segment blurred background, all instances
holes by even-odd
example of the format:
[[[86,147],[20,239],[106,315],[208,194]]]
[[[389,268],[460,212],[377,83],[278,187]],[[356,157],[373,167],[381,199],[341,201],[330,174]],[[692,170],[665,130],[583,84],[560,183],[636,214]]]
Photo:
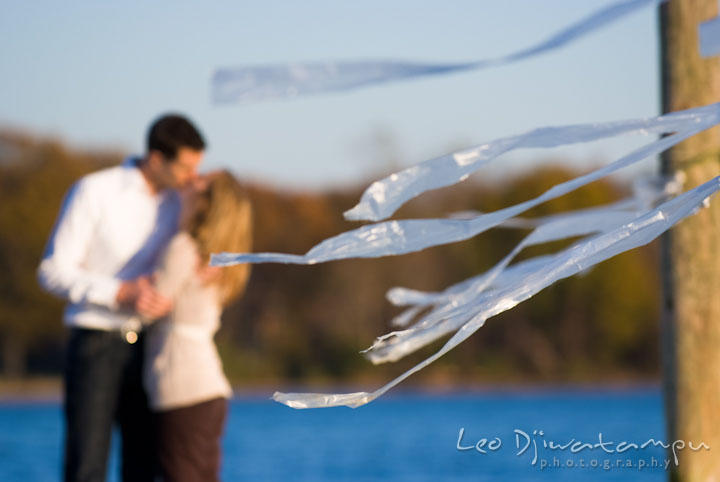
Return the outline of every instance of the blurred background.
[[[83,174],[117,163],[130,153],[142,153],[146,127],[158,114],[179,111],[193,119],[210,142],[204,169],[227,168],[243,179],[255,207],[254,250],[302,254],[320,240],[358,226],[344,221],[341,213],[353,206],[368,183],[393,171],[447,152],[538,127],[655,116],[659,114],[657,12],[652,8],[643,9],[564,48],[511,66],[328,95],[260,104],[216,106],[210,101],[210,79],[216,67],[322,60],[387,59],[450,62],[500,56],[534,44],[609,3],[598,0],[423,1],[308,2],[215,2],[210,8],[191,2],[125,2],[121,4],[22,2],[4,5],[0,28],[0,284],[0,399],[21,400],[59,397],[65,331],[61,322],[62,303],[39,291],[34,273],[66,190]],[[400,257],[333,262],[317,266],[255,265],[246,294],[226,311],[217,340],[228,375],[239,393],[269,395],[276,389],[291,387],[371,389],[397,376],[439,348],[438,343],[398,363],[374,367],[358,353],[391,328],[389,322],[399,311],[385,300],[385,292],[396,285],[435,291],[492,267],[527,233],[520,230],[496,229],[471,240]],[[607,261],[585,275],[561,281],[512,310],[491,320],[465,343],[404,383],[403,387],[444,392],[491,386],[531,387],[559,385],[653,387],[659,380],[659,307],[658,246],[653,244]],[[623,138],[550,150],[523,150],[506,156],[460,185],[421,196],[396,213],[398,218],[443,216],[457,210],[494,210],[534,197],[554,185],[612,160],[652,139]],[[628,195],[630,178],[657,170],[655,158],[637,167],[541,206],[527,214],[537,216],[609,202]],[[662,429],[658,394],[653,390],[644,402],[655,417],[644,426]],[[555,250],[562,245],[552,244],[525,251],[521,258]],[[445,450],[453,451],[457,428],[453,425]],[[434,417],[432,402],[420,418]]]
[[[399,374],[437,349],[438,345],[399,363],[374,367],[358,353],[391,328],[389,321],[400,311],[385,300],[385,292],[396,285],[435,291],[489,269],[528,233],[515,229],[497,229],[473,239],[404,256],[365,260],[347,260],[312,266],[254,265],[247,293],[226,311],[218,338],[229,377],[239,386],[285,382],[353,383],[360,380],[380,381]],[[650,245],[601,264],[586,275],[559,282],[518,307],[490,320],[477,334],[429,368],[412,378],[414,383],[435,384],[536,381],[618,381],[654,379],[658,374],[658,297],[657,246]],[[39,290],[34,273],[64,193],[79,175],[122,160],[116,153],[74,150],[55,140],[5,133],[2,137],[0,224],[2,335],[2,368],[6,378],[59,375],[64,332],[61,321],[62,304]],[[254,246],[257,251],[301,253],[326,238],[348,229],[341,214],[358,200],[361,188],[290,192],[274,188],[271,184],[247,183],[256,218]],[[559,163],[543,166],[499,184],[473,181],[420,197],[398,212],[399,217],[435,217],[466,209],[492,211],[540,194],[543,190],[578,173]],[[619,199],[626,189],[620,182],[597,182],[581,190],[537,208],[528,215],[545,215]],[[556,250],[563,245],[555,243],[526,250],[520,258]]]
[[[83,1],[61,6],[48,2],[8,5],[0,22],[0,55],[3,59],[0,95],[0,197],[0,262],[3,269],[0,328],[1,367],[5,377],[55,376],[60,372],[63,331],[60,321],[61,304],[39,292],[34,272],[64,193],[80,175],[121,161],[125,154],[142,153],[146,126],[160,113],[179,110],[193,118],[210,141],[204,169],[228,168],[245,181],[255,206],[255,250],[303,253],[320,240],[356,226],[342,218],[370,180],[446,152],[537,127],[658,115],[656,11],[649,7],[566,47],[512,66],[371,88],[353,92],[258,104],[216,106],[210,102],[210,78],[215,68],[246,64],[342,59],[406,59],[422,61],[462,61],[502,55],[533,45],[609,3],[513,0],[502,2],[368,2],[353,4],[320,1],[249,3],[221,2],[203,10],[191,2],[109,5]],[[491,267],[526,233],[499,229],[470,241],[397,258],[338,262],[315,267],[255,266],[247,295],[228,311],[219,340],[230,377],[238,384],[314,381],[334,383],[369,378],[387,379],[410,365],[371,367],[357,352],[387,330],[394,311],[383,294],[395,285],[435,291]],[[606,263],[585,277],[562,282],[489,324],[477,335],[414,380],[431,378],[437,383],[501,381],[654,379],[658,372],[656,247],[650,246]],[[454,210],[493,210],[533,197],[556,183],[615,159],[649,138],[618,139],[551,150],[523,150],[506,155],[463,184],[419,197],[396,217],[440,217]],[[652,158],[638,168],[538,208],[531,216],[612,201],[625,193],[629,177],[656,169]]]

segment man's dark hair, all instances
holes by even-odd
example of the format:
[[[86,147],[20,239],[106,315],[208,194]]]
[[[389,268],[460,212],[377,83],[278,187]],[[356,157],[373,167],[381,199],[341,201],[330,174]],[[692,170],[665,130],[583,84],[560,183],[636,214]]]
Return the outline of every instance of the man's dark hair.
[[[180,148],[184,147],[199,151],[205,150],[206,145],[204,139],[196,127],[186,118],[180,115],[174,114],[168,114],[162,116],[153,122],[148,132],[147,141],[147,152],[153,151],[159,151],[166,159],[170,161],[175,159]]]

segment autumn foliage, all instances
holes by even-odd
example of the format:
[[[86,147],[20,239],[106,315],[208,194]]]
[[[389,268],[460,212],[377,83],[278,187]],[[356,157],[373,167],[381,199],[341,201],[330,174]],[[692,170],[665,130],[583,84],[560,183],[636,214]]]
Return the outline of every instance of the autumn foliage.
[[[374,338],[390,330],[389,320],[400,311],[385,300],[385,292],[395,285],[435,291],[487,269],[504,256],[527,233],[521,230],[495,229],[470,240],[403,256],[379,259],[338,261],[314,266],[255,265],[246,295],[227,309],[218,341],[229,376],[237,383],[257,384],[287,382],[376,383],[392,378],[438,349],[439,343],[395,364],[374,366],[357,353],[371,344]],[[659,289],[656,247],[652,245],[616,257],[584,275],[561,281],[514,309],[495,318],[463,344],[409,381],[426,383],[462,383],[540,381],[587,381],[654,378],[658,373],[658,321]],[[64,194],[75,179],[86,173],[121,161],[120,153],[79,152],[54,141],[5,132],[0,134],[0,344],[2,367],[6,375],[61,373],[64,332],[61,321],[62,303],[43,293],[37,286],[35,271]],[[303,253],[323,239],[359,225],[344,220],[341,213],[355,204],[364,185],[350,191],[282,192],[269,186],[247,183],[254,208],[255,251]],[[499,185],[470,179],[463,184],[423,195],[397,213],[397,217],[433,217],[464,210],[490,211],[525,200],[574,175],[565,167],[547,167]],[[574,193],[542,205],[527,215],[536,216],[608,202],[622,196],[625,189],[609,182],[596,182]],[[523,256],[535,255],[564,246],[556,243],[529,250]]]

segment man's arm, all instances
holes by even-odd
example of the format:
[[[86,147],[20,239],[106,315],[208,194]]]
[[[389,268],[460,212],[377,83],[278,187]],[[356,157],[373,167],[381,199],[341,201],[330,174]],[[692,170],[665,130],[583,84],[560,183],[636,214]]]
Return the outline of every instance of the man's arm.
[[[83,262],[92,239],[99,213],[96,199],[93,199],[86,179],[81,179],[71,189],[66,196],[54,228],[49,240],[42,260],[38,269],[38,278],[41,286],[50,293],[74,303],[86,303],[100,305],[113,309],[117,308],[116,296],[121,282],[115,278],[91,272],[83,268]]]
[[[65,199],[38,270],[38,278],[41,285],[45,290],[72,303],[101,305],[115,311],[122,306],[134,309],[143,316],[154,317],[162,316],[168,312],[171,306],[171,301],[160,295],[145,278],[128,281],[122,281],[113,277],[88,270],[83,266],[90,244],[93,240],[94,230],[101,214],[98,209],[98,202],[85,179],[81,179],[72,188]]]

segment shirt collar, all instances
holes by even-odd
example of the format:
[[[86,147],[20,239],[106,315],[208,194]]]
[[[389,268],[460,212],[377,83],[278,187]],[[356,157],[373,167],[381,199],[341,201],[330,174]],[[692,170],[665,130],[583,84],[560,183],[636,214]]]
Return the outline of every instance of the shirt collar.
[[[146,194],[161,200],[172,199],[178,196],[175,189],[168,188],[155,193],[151,189],[146,180],[139,167],[140,157],[136,156],[128,156],[122,163],[122,167],[124,167],[130,175],[128,177],[128,183],[127,187],[141,191]]]
[[[122,161],[122,166],[127,173],[126,180],[126,187],[154,197],[156,194],[152,192],[152,191],[139,167],[140,158],[136,156],[129,156]],[[156,193],[160,196],[163,195],[164,191]]]

